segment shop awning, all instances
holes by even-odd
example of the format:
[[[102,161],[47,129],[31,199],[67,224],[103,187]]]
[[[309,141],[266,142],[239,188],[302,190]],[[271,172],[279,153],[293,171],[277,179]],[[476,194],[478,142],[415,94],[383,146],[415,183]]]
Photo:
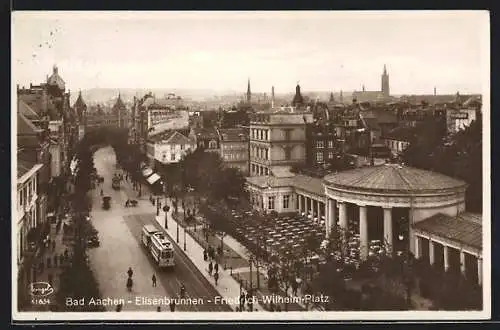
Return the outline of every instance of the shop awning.
[[[148,183],[152,185],[153,184],[162,178],[158,175],[159,174],[154,173],[146,179]]]
[[[153,170],[149,168],[146,168],[142,170],[142,174],[144,177],[148,177],[153,174]]]

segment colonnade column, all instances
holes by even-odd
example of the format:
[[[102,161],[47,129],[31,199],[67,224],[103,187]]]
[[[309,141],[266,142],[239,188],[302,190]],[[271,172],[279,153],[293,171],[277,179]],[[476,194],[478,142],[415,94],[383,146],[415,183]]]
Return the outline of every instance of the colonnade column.
[[[363,205],[358,205],[359,209],[359,222],[360,244],[360,259],[362,260],[366,260],[368,256],[368,251],[369,247],[368,242],[368,234],[367,211],[367,207]]]
[[[303,210],[302,195],[298,194],[297,195],[298,203],[298,208],[300,214],[301,212],[302,214]]]
[[[480,256],[477,259],[477,264],[478,280],[478,284],[481,285],[482,285],[482,273],[483,275],[482,268],[482,260]]]
[[[420,237],[416,235],[415,236],[415,258],[418,259],[419,259],[421,254],[420,247]]]
[[[318,222],[321,222],[322,211],[321,210],[321,204],[323,204],[319,201],[317,201],[317,212]]]
[[[448,270],[449,266],[449,254],[448,247],[447,245],[443,245],[444,269],[446,271]]]
[[[348,223],[346,206],[345,202],[340,202],[339,200],[339,216],[340,226],[342,230],[348,230]]]
[[[310,201],[308,197],[306,196],[304,196],[305,200],[305,211],[306,215],[308,215],[310,211],[310,203],[309,203]]]
[[[384,229],[384,244],[389,254],[392,254],[393,248],[393,238],[392,217],[392,208],[385,208],[383,209]]]
[[[435,261],[434,258],[434,245],[433,241],[429,238],[429,262],[432,266],[433,265]]]
[[[337,225],[336,224],[336,207],[335,202],[334,200],[329,198],[327,202],[328,213],[326,217],[327,221],[326,220],[327,226],[326,230],[327,232],[327,236],[330,236],[332,228]]]
[[[465,253],[462,249],[460,252],[460,269],[462,274],[465,275],[466,273],[465,257]]]

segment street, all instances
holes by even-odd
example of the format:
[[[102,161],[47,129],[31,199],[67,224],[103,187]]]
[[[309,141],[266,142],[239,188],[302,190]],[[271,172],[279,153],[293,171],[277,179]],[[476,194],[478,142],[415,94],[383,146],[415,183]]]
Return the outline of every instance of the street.
[[[130,182],[123,181],[120,190],[113,190],[111,186],[111,178],[115,171],[115,160],[114,151],[110,146],[96,151],[94,161],[98,174],[104,178],[104,184],[95,188],[93,199],[92,221],[98,231],[101,245],[89,252],[92,267],[95,272],[103,298],[124,298],[127,303],[123,307],[123,311],[144,310],[156,311],[157,306],[140,305],[134,304],[136,297],[158,298],[163,297],[173,298],[179,295],[181,282],[186,286],[186,298],[203,299],[203,304],[176,305],[176,311],[232,311],[228,305],[214,303],[214,298],[218,293],[180,249],[174,243],[176,263],[175,270],[161,270],[156,267],[151,258],[140,242],[141,229],[144,224],[153,223],[156,209],[149,200],[149,196],[143,186],[143,195],[141,199],[137,198],[137,192],[133,190]],[[127,277],[126,272],[129,267],[133,269],[134,286],[130,294],[126,289],[125,284]],[[111,196],[111,208],[103,211],[100,193],[101,187],[105,196]],[[135,199],[140,202],[137,207],[124,208],[127,198]],[[157,287],[153,287],[151,278],[154,273],[157,278]],[[168,310],[168,306],[161,306],[162,310]],[[108,310],[114,310],[115,306],[109,306]]]

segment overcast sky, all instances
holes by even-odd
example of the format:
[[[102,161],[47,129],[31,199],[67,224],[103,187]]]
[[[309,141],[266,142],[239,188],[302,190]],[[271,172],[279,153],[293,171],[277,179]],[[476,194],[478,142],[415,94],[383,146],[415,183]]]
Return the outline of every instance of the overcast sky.
[[[485,72],[490,75],[484,57],[489,55],[488,37],[484,32],[488,24],[486,12],[414,12],[257,12],[237,13],[197,12],[118,13],[76,12],[17,12],[13,13],[13,77],[15,82],[23,85],[42,82],[55,63],[68,88],[74,90],[98,87],[127,88],[186,88],[246,91],[247,79],[251,78],[252,91],[269,93],[273,84],[277,93],[292,92],[298,80],[303,90],[344,91],[360,90],[363,83],[367,90],[380,90],[380,76],[385,63],[390,75],[391,94],[405,94],[432,93],[435,85],[439,93],[466,93],[481,92]]]

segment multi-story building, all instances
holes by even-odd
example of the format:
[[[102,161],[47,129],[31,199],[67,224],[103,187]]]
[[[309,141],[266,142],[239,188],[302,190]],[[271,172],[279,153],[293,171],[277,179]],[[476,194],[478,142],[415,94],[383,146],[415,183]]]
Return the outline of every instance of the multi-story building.
[[[189,133],[189,137],[195,141],[197,148],[201,148],[208,152],[213,152],[220,153],[220,141],[218,131],[214,128],[192,128]]]
[[[218,129],[217,131],[219,135],[220,147],[220,154],[222,159],[227,166],[239,169],[243,174],[247,175],[249,171],[249,147],[248,130],[243,128],[229,128],[227,129]]]
[[[188,151],[194,151],[196,148],[196,142],[177,131],[168,131],[149,138],[147,142],[147,156],[149,160],[151,168],[156,168],[158,164],[165,165],[177,163],[185,156]]]
[[[38,240],[42,238],[44,229],[43,225],[40,221],[38,214],[38,175],[43,165],[21,159],[17,160],[17,180],[14,209],[15,211],[15,227],[16,233],[15,238],[17,243],[16,260],[18,268],[18,299],[20,307],[24,306],[27,302],[29,298],[25,289],[32,281],[31,277],[33,260],[35,256]]]
[[[189,114],[188,109],[184,104],[181,98],[170,93],[166,98],[156,98],[151,92],[140,99],[134,98],[134,103],[131,114],[131,121],[130,140],[137,144],[141,145],[144,151],[146,150],[146,143],[149,137],[159,134],[166,131],[175,130],[180,130],[189,128]]]
[[[473,108],[463,108],[461,107],[457,109],[446,109],[446,116],[447,132],[451,134],[457,133],[459,131],[464,129],[469,126],[472,122],[476,120],[477,109]]]
[[[332,121],[316,121],[313,123],[306,125],[306,165],[309,167],[315,167],[324,165],[329,163],[338,155],[342,153],[343,144],[337,140],[335,128]]]
[[[130,124],[130,117],[128,113],[127,108],[121,98],[121,95],[119,94],[115,103],[109,112],[105,112],[101,106],[102,105],[97,105],[97,111],[87,112],[85,104],[79,95],[78,101],[80,110],[83,114],[83,109],[85,109],[86,116],[81,120],[85,122],[85,129],[87,132],[104,127],[123,128],[129,128]],[[77,107],[77,103],[75,103],[75,108]]]
[[[304,111],[297,111],[295,107],[283,108],[273,112],[263,112],[255,113],[250,115],[250,130],[249,134],[250,144],[250,176],[274,175],[279,176],[281,172],[287,172],[292,165],[301,164],[306,162],[306,125],[313,122],[313,113]]]

